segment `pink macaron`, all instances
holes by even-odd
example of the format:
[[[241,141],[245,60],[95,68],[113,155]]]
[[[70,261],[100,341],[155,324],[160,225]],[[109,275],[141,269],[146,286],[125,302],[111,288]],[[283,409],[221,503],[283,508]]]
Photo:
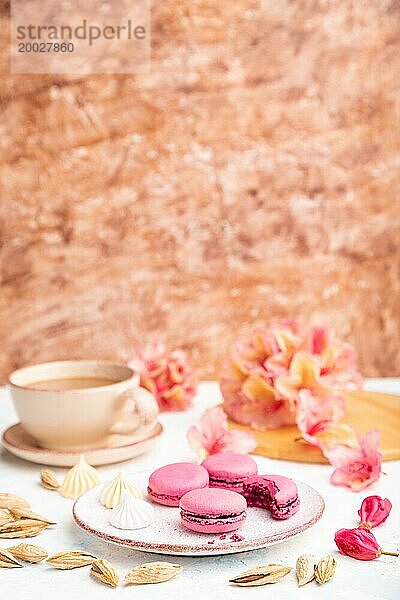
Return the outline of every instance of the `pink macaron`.
[[[227,452],[223,453],[218,453],[210,456],[202,462],[202,466],[207,469],[209,476],[209,483],[210,487],[215,487],[222,488],[241,493],[243,490],[243,485],[248,478],[257,474],[258,470],[256,462],[250,456],[232,452]]]
[[[214,488],[205,488],[190,491],[182,497],[179,504],[180,508],[181,522],[187,528],[193,531],[204,533],[222,533],[232,531],[240,528],[246,519],[247,502],[243,496],[235,492],[229,490]]]
[[[209,482],[208,471],[200,465],[186,462],[180,462],[166,465],[158,469],[151,474],[148,484],[148,493],[151,499],[157,503],[172,506],[179,506],[179,502],[182,496],[194,489],[207,487]]]
[[[275,475],[260,475],[248,479],[243,488],[243,494],[247,500],[249,506],[254,506],[269,509],[273,518],[281,520],[287,519],[294,515],[299,509],[300,502],[296,483],[291,479],[283,476]]]

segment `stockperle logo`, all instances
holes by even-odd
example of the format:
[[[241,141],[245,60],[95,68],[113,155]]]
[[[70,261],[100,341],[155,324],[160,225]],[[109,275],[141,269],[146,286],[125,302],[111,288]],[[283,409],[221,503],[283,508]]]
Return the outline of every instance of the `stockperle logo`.
[[[96,0],[86,0],[81,3],[62,0],[11,0],[10,53],[11,73],[64,73],[89,75],[95,73],[136,73],[150,70],[150,0],[113,0],[108,3]]]

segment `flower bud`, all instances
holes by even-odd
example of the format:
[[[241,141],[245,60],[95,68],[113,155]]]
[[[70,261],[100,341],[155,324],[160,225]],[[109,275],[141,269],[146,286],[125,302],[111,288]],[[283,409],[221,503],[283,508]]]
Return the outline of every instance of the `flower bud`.
[[[393,556],[398,556],[398,554],[384,551],[380,548],[374,535],[369,529],[362,527],[351,529],[341,529],[335,533],[335,542],[338,548],[341,553],[356,559],[366,561],[377,558],[383,554],[387,554]]]
[[[369,528],[370,529],[379,525],[385,521],[389,515],[392,507],[391,503],[388,499],[384,499],[377,495],[367,497],[364,499],[358,512],[361,521],[360,526]]]

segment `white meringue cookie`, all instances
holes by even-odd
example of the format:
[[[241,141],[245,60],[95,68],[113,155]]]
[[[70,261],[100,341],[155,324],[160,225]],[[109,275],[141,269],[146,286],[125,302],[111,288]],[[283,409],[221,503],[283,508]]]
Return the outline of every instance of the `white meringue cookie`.
[[[132,483],[128,480],[121,471],[112,481],[105,484],[100,496],[100,503],[107,508],[113,509],[121,503],[124,492],[130,493],[134,497],[141,499],[143,499],[143,495],[140,489],[139,489]]]
[[[147,527],[154,521],[154,509],[151,504],[143,500],[133,497],[129,492],[124,492],[120,505],[113,509],[109,523],[118,529],[133,530]]]
[[[67,498],[76,498],[100,483],[100,477],[96,469],[87,463],[83,455],[81,455],[77,464],[68,471],[59,490],[62,495]]]

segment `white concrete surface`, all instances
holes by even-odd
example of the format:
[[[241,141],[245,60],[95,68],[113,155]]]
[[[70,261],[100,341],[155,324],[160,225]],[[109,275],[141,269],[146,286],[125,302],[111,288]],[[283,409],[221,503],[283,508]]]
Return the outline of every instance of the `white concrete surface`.
[[[321,521],[308,531],[291,541],[265,549],[238,554],[208,558],[170,558],[184,566],[184,572],[172,581],[155,586],[123,587],[113,590],[91,579],[88,568],[67,572],[51,569],[44,564],[27,566],[23,569],[0,569],[0,599],[11,600],[45,600],[57,598],[96,600],[109,599],[111,594],[120,598],[136,597],[141,600],[189,598],[257,599],[266,598],[270,593],[279,594],[279,600],[298,598],[308,599],[363,600],[394,600],[400,598],[400,559],[385,556],[370,562],[360,562],[338,554],[333,539],[334,533],[338,528],[357,526],[357,511],[364,497],[375,493],[388,498],[394,503],[392,513],[387,522],[375,530],[380,545],[387,550],[398,550],[400,527],[400,461],[383,463],[384,473],[377,484],[358,495],[346,489],[331,486],[329,482],[330,466],[303,464],[257,458],[261,469],[297,478],[315,487],[325,497],[326,511]],[[84,550],[110,560],[118,569],[122,578],[128,569],[143,562],[158,560],[158,555],[135,552],[101,542],[78,529],[71,519],[71,502],[42,488],[38,483],[40,466],[24,462],[1,449],[0,454],[0,491],[16,493],[28,499],[35,511],[54,517],[60,525],[32,539],[31,543],[42,545],[50,553],[65,550]],[[188,426],[196,422],[203,409],[219,402],[219,392],[216,383],[206,382],[201,385],[194,410],[188,412],[162,415],[165,433],[155,449],[148,454],[123,464],[123,471],[132,472],[155,468],[165,463],[194,458],[185,437]],[[297,556],[308,551],[320,557],[328,553],[334,553],[338,561],[337,573],[334,579],[324,587],[312,582],[298,591],[294,574],[290,574],[283,580],[273,586],[246,589],[229,587],[228,581],[232,576],[254,566],[269,563],[280,563],[294,567]],[[0,388],[0,426],[2,430],[17,420],[6,388]],[[400,394],[400,379],[376,379],[367,381],[367,388]],[[104,480],[110,479],[122,466],[116,465],[98,469]],[[15,545],[13,540],[0,540],[0,549]],[[57,469],[60,479],[66,470]]]

